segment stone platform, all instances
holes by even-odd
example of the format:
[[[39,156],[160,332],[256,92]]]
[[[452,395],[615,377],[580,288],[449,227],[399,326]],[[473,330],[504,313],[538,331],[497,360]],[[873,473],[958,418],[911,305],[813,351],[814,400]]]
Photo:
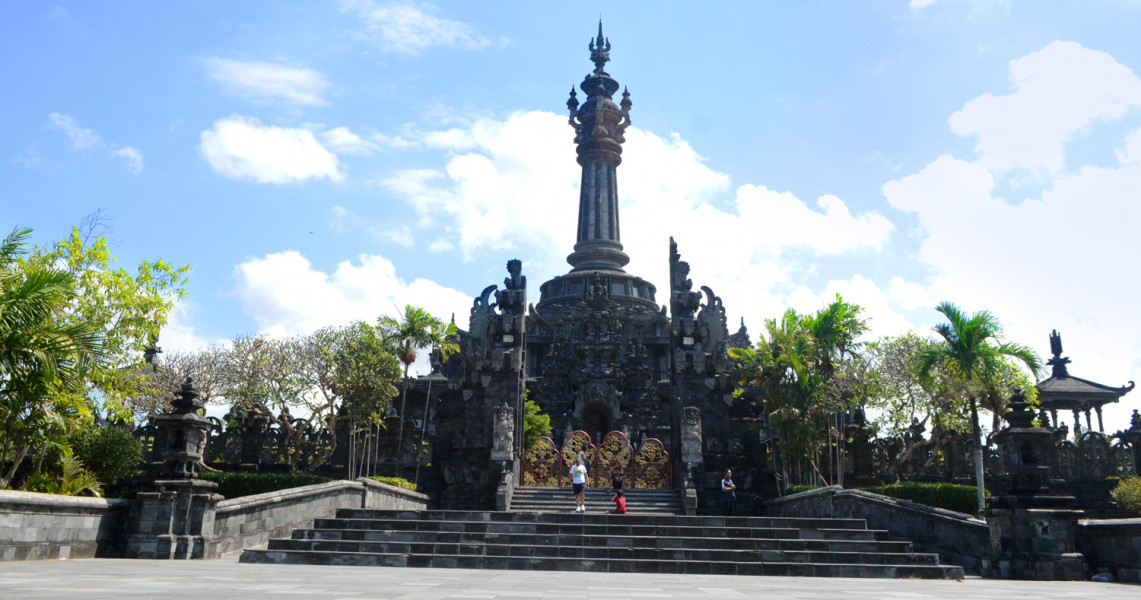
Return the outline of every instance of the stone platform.
[[[244,550],[240,562],[253,563],[610,572],[615,573],[651,573],[961,579],[964,575],[962,567],[941,565],[936,554],[914,553],[909,542],[887,540],[884,531],[870,530],[860,519],[807,519],[756,517],[730,517],[514,512],[426,511],[420,512],[341,509],[334,518],[316,520],[312,529],[295,530],[290,539],[271,539],[267,549]]]
[[[1012,598],[1033,598],[1037,600],[1112,600],[1137,598],[1139,587],[1132,585],[1079,582],[1052,582],[985,580],[974,577],[961,581],[947,580],[750,577],[712,575],[585,573],[556,575],[539,571],[480,571],[467,569],[361,568],[296,565],[238,564],[235,556],[215,560],[195,561],[143,561],[111,559],[11,562],[0,567],[0,597],[24,600],[77,600],[130,599],[201,600],[205,598],[240,598],[244,600],[299,598],[309,599],[496,600],[586,599],[591,600],[687,600],[753,598],[778,598],[790,600],[835,600],[839,598],[961,600],[1008,600]]]

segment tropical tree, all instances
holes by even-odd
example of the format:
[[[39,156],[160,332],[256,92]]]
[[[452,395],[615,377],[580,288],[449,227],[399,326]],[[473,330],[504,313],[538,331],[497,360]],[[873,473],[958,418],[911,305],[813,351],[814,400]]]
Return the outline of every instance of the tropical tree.
[[[827,438],[833,437],[835,425],[829,421],[855,398],[859,387],[848,382],[842,386],[838,371],[850,372],[846,365],[858,348],[857,338],[866,330],[866,324],[860,317],[862,307],[845,301],[838,294],[833,302],[814,314],[802,315],[789,308],[780,320],[766,320],[766,331],[754,349],[730,349],[730,354],[736,361],[740,379],[739,396],[748,388],[757,389],[762,404],[759,408],[767,413],[770,425],[776,432],[788,481],[789,461],[794,457],[806,457],[817,477],[824,479],[816,462]]]
[[[396,439],[398,455],[403,446],[403,431],[410,367],[415,361],[420,350],[431,347],[435,335],[444,324],[422,308],[406,305],[403,314],[397,317],[387,315],[379,318],[378,325],[382,333],[396,347],[398,359],[403,363],[403,381],[400,408],[398,415],[399,421],[398,433]],[[399,456],[394,457],[399,461]]]
[[[997,394],[997,381],[1009,358],[1018,361],[1037,377],[1042,368],[1041,359],[1028,347],[1001,339],[1001,324],[989,311],[983,310],[968,316],[951,302],[943,302],[935,308],[948,320],[932,328],[942,340],[919,353],[919,373],[928,380],[937,368],[947,369],[955,373],[964,386],[969,405],[972,437],[975,441],[973,455],[977,492],[978,511],[981,516],[985,507],[985,483],[981,428],[978,415],[979,401]]]
[[[350,458],[348,468],[350,474],[357,473],[361,476],[368,475],[364,468],[371,464],[367,459],[370,444],[377,443],[371,431],[385,426],[384,416],[389,410],[392,400],[398,393],[394,384],[401,376],[401,365],[390,342],[381,333],[378,328],[363,322],[355,322],[347,327],[341,343],[336,352],[336,370],[331,389],[343,399],[343,408],[337,415],[350,420]],[[358,458],[355,453],[358,424],[365,424],[364,449],[365,457]]]
[[[104,413],[129,422],[133,417],[132,400],[143,395],[139,389],[147,384],[147,374],[143,366],[143,353],[157,338],[175,302],[184,298],[189,266],[175,266],[163,260],[143,260],[133,273],[117,265],[106,236],[96,234],[107,230],[97,212],[50,247],[36,247],[19,265],[24,272],[63,271],[71,277],[74,293],[67,298],[66,308],[53,317],[62,324],[81,324],[85,327],[95,327],[101,334],[104,360],[80,364],[78,376],[82,379],[87,394],[98,399]]]
[[[25,457],[35,448],[44,448],[47,443],[64,443],[70,417],[91,419],[91,408],[85,396],[85,374],[107,365],[104,333],[98,325],[69,313],[78,296],[75,279],[69,272],[46,265],[30,267],[22,263],[31,229],[16,229],[0,243],[0,488],[8,486]]]

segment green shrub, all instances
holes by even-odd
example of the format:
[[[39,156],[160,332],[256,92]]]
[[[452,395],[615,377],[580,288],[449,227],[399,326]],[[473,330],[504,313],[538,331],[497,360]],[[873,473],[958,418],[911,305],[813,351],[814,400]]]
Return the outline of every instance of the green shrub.
[[[380,476],[369,476],[368,479],[376,481],[411,491],[417,491],[417,485],[403,478],[398,477]]]
[[[1134,476],[1120,480],[1117,486],[1111,493],[1115,501],[1119,507],[1134,514],[1141,515],[1141,477]]]
[[[275,474],[236,472],[206,472],[200,474],[200,478],[220,484],[217,492],[229,499],[327,482],[332,480],[330,478],[307,474]]]
[[[25,491],[74,496],[88,496],[102,497],[103,489],[97,477],[86,469],[81,460],[73,456],[65,456],[60,460],[58,473],[44,470],[39,471],[26,480],[22,488]]]
[[[786,495],[790,495],[799,493],[820,488],[816,485],[790,485],[786,490]]]
[[[549,436],[552,431],[549,415],[543,413],[537,403],[530,399],[526,399],[524,407],[524,448],[529,449],[536,440],[542,436]]]
[[[904,482],[863,488],[866,491],[901,499],[913,501],[920,504],[973,515],[977,514],[977,490],[975,486],[946,483],[933,483]]]
[[[122,479],[136,475],[143,462],[143,452],[142,445],[131,433],[115,427],[101,427],[82,430],[72,435],[69,440],[74,456],[79,459],[89,472],[95,476],[104,489],[109,489]]]

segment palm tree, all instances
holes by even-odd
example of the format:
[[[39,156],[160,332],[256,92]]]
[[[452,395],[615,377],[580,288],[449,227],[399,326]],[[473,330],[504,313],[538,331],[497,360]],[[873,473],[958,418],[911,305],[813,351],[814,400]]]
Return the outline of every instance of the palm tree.
[[[943,340],[922,350],[918,357],[918,366],[921,377],[929,380],[937,368],[944,367],[956,372],[965,386],[970,405],[972,433],[975,443],[973,454],[977,489],[978,512],[981,517],[985,508],[984,470],[981,431],[978,415],[978,401],[993,391],[995,377],[1007,359],[1014,359],[1022,363],[1037,377],[1042,368],[1040,359],[1030,348],[1011,342],[1004,342],[1001,337],[1001,327],[997,319],[988,311],[983,310],[968,316],[952,303],[944,302],[935,307],[949,322],[936,325],[933,329]]]
[[[75,296],[75,281],[68,272],[47,268],[24,269],[20,259],[31,230],[15,230],[0,243],[0,457],[11,457],[10,469],[0,475],[0,488],[7,486],[30,449],[38,445],[51,433],[53,418],[57,413],[88,412],[82,375],[89,366],[103,364],[102,334],[98,328],[84,321],[68,324],[62,323],[63,314]]]
[[[397,461],[401,452],[405,410],[410,367],[415,361],[419,350],[430,347],[433,341],[434,328],[442,327],[443,323],[421,308],[406,304],[402,317],[382,316],[377,323],[383,335],[395,345],[398,357],[404,366],[400,410],[397,416],[400,420],[398,429],[396,457]],[[398,464],[394,466],[394,471],[398,471]]]

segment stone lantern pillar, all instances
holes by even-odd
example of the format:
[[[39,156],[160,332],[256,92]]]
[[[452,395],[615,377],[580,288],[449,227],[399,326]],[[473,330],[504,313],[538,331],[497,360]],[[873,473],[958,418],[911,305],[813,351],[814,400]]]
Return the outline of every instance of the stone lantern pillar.
[[[1119,434],[1129,442],[1132,451],[1134,475],[1141,476],[1141,414],[1136,408],[1132,415],[1130,428]]]
[[[1016,391],[1008,404],[1010,411],[1003,417],[1009,425],[993,435],[993,439],[999,446],[1001,455],[1010,478],[1009,494],[990,498],[985,514],[990,531],[992,557],[983,561],[984,574],[991,577],[1045,580],[1085,580],[1088,569],[1084,556],[1076,551],[1078,521],[1085,513],[1075,508],[1075,500],[1072,496],[1050,495],[1048,488],[1051,461],[1054,444],[1054,433],[1048,429],[1033,426],[1034,415],[1022,394]]]
[[[172,412],[154,418],[154,423],[159,432],[156,438],[163,446],[154,450],[161,463],[157,478],[135,493],[129,516],[126,555],[133,558],[183,559],[216,557],[214,522],[216,506],[223,496],[214,493],[218,484],[197,478],[197,466],[201,462],[205,439],[210,426],[209,421],[197,412],[205,407],[198,399],[199,395],[191,379],[187,378],[177,395]]]

